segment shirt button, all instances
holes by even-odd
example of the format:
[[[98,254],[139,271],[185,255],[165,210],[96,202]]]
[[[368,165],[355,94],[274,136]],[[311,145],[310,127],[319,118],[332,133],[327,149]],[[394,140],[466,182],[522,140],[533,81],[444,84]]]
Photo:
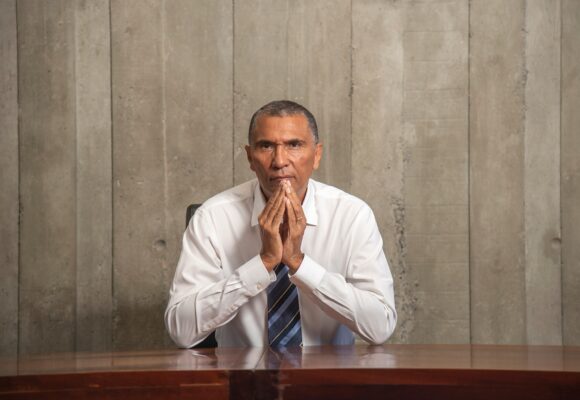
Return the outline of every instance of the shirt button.
[[[259,291],[260,290],[262,289],[262,284],[257,284],[256,287]]]

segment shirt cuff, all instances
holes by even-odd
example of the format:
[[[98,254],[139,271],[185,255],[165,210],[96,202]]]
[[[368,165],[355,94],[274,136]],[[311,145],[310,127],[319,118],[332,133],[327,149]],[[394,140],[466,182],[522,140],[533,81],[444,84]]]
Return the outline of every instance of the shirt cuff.
[[[249,291],[251,295],[255,295],[267,287],[272,281],[276,279],[276,275],[273,271],[269,272],[264,265],[259,254],[241,266],[238,270],[239,277],[243,284]]]
[[[320,284],[327,270],[325,269],[309,257],[306,255],[304,255],[304,259],[295,274],[290,275],[290,279],[292,283],[301,288],[312,290],[316,289]]]

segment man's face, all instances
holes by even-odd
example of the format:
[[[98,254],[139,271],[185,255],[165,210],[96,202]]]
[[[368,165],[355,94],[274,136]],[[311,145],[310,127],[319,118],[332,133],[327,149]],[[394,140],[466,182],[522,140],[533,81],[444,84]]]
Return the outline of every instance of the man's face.
[[[300,199],[303,200],[307,189],[308,180],[313,172],[318,168],[322,152],[322,144],[316,144],[310,131],[306,117],[300,114],[282,117],[272,116],[263,116],[258,118],[255,130],[251,136],[251,144],[245,147],[250,167],[256,174],[264,194],[268,198],[274,193],[282,180],[288,180]]]

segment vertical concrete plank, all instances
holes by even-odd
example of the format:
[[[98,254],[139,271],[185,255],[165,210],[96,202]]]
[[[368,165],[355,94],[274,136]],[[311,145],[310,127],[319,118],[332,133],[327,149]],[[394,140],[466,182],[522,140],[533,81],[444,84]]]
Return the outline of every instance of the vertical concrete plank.
[[[351,149],[351,0],[329,0],[317,1],[301,0],[296,2],[290,2],[287,24],[288,33],[287,66],[288,97],[306,105],[317,118],[320,139],[324,146],[324,153],[319,170],[315,172],[314,178],[336,186],[345,190],[350,190]]]
[[[525,228],[526,304],[527,344],[549,344],[560,345],[562,341],[562,311],[560,232],[560,40],[561,13],[559,1],[542,0],[528,2],[526,8],[526,37],[525,46],[527,77],[525,91]]]
[[[0,7],[0,70],[0,183],[2,187],[0,194],[0,266],[2,278],[0,282],[0,332],[0,356],[16,356],[18,347],[18,224],[19,202],[18,189],[19,185],[18,152],[18,101],[17,68],[16,0],[0,0]]]
[[[562,0],[562,57],[561,94],[562,98],[561,111],[561,179],[562,233],[563,335],[563,345],[580,345],[580,245],[580,207],[578,206],[580,197],[580,134],[580,63],[580,42],[578,38],[580,34],[580,2],[572,0]]]
[[[165,174],[163,108],[163,65],[162,54],[163,38],[162,3],[154,1],[137,1],[113,0],[111,6],[113,156],[113,283],[114,308],[113,329],[113,349],[142,348],[160,348],[164,342],[165,336],[162,320],[166,288],[164,266],[166,257],[165,206]]]
[[[207,1],[180,0],[165,3],[165,29],[163,50],[164,68],[164,130],[167,189],[165,200],[166,258],[162,259],[164,275],[165,296],[168,290],[180,252],[186,206],[192,203],[201,203],[216,193],[233,186],[233,90],[233,9],[231,0]]]
[[[524,25],[525,5],[524,1],[474,0],[470,2],[470,145],[470,275],[471,297],[471,334],[473,343],[526,343],[525,269],[524,260],[524,190],[523,186],[524,170],[524,49]]]
[[[21,210],[20,241],[20,353],[72,351],[75,343],[76,255],[76,234],[75,167],[76,163],[74,74],[74,5],[67,1],[41,1],[25,0],[18,2],[18,36],[20,124],[20,188]]]
[[[405,208],[403,196],[403,129],[401,118],[403,103],[403,29],[404,6],[400,2],[375,0],[354,0],[352,6],[352,87],[352,152],[351,185],[352,193],[365,200],[373,210],[383,237],[384,247],[395,282],[396,305],[398,313],[397,327],[391,340],[395,342],[408,342],[414,327],[414,312],[415,308],[412,284],[407,277],[405,225]]]
[[[111,122],[110,32],[109,19],[109,0],[92,1],[82,0],[75,3],[75,19],[76,119],[77,172],[76,177],[77,199],[77,263],[76,287],[77,297],[76,320],[76,350],[104,351],[111,348],[112,298],[112,199]]]
[[[257,1],[250,2],[235,2],[235,111],[235,147],[234,154],[235,182],[239,183],[255,176],[249,169],[243,147],[247,142],[247,131],[250,116],[258,107],[272,100],[286,98],[297,101],[311,110],[318,120],[320,137],[326,147],[319,170],[314,177],[347,190],[350,185],[350,79],[351,75],[350,44],[350,1]]]
[[[404,24],[404,98],[402,118],[404,122],[406,149],[404,177],[404,195],[406,207],[406,223],[408,279],[412,282],[413,295],[416,299],[415,323],[418,328],[412,334],[411,341],[422,343],[468,343],[470,339],[469,293],[468,184],[468,2],[464,0],[442,3],[409,2],[407,6]]]
[[[241,183],[256,176],[249,168],[244,147],[248,142],[248,127],[251,116],[259,107],[273,100],[288,98],[288,84],[287,80],[289,27],[288,23],[289,9],[291,5],[288,0],[256,0],[252,1],[234,1],[234,184]]]
[[[186,207],[189,203],[200,202],[231,185],[233,180],[232,141],[232,3],[224,0],[217,2],[140,2],[112,1],[112,16],[114,215],[114,296],[115,300],[114,347],[118,349],[172,346],[162,323],[169,285],[179,254]]]

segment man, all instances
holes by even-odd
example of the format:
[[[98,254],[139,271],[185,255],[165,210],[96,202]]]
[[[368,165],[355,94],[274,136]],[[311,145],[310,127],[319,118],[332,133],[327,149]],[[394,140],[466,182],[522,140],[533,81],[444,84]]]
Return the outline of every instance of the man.
[[[371,210],[364,202],[336,188],[315,181],[309,177],[318,168],[322,155],[322,145],[319,141],[316,120],[306,108],[291,101],[275,101],[260,108],[251,119],[246,151],[249,164],[257,178],[228,190],[209,199],[195,213],[184,235],[182,252],[178,264],[165,317],[167,329],[174,341],[181,347],[193,347],[215,330],[218,346],[288,346],[293,345],[352,344],[354,340],[353,332],[371,344],[383,344],[393,332],[396,322],[392,277],[383,250],[383,243]]]

